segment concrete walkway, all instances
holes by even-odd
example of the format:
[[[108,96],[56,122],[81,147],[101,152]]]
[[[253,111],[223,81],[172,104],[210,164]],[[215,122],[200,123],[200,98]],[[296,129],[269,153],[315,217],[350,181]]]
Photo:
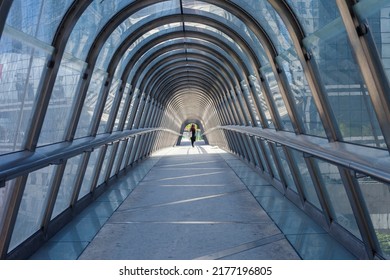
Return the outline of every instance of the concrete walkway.
[[[117,259],[163,260],[176,259],[184,260],[197,259],[275,259],[279,260],[304,259],[355,259],[342,246],[329,237],[326,233],[243,162],[234,156],[214,147],[198,144],[193,148],[185,141],[182,146],[166,149],[153,156],[123,178],[106,194],[68,226],[32,257],[32,259]]]
[[[132,193],[122,204],[107,222],[81,256],[80,259],[219,259],[223,258],[254,259],[298,259],[298,255],[243,183],[220,155],[221,151],[208,146],[185,146],[172,149],[163,157],[156,164]]]

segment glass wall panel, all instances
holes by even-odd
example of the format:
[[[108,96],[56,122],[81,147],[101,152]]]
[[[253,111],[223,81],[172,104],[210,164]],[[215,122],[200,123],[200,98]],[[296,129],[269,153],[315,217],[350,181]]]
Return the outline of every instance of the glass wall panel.
[[[85,137],[90,135],[90,129],[94,112],[100,96],[103,89],[103,83],[106,79],[107,73],[100,71],[95,69],[92,75],[91,81],[89,85],[88,91],[84,102],[83,107],[75,135],[75,138]]]
[[[120,60],[117,67],[115,71],[114,79],[119,79],[128,63],[129,63],[136,53],[140,51],[145,51],[144,46],[146,44],[152,40],[167,33],[173,32],[182,31],[183,29],[182,23],[173,23],[171,24],[163,25],[159,27],[146,32],[133,43],[131,45],[126,51]]]
[[[294,12],[294,14],[298,19],[306,35],[309,35],[316,31],[320,29],[340,16],[339,11],[336,4],[336,1],[322,0],[309,0],[311,1],[303,0],[286,0],[291,8]]]
[[[70,116],[73,111],[73,102],[78,93],[80,78],[82,71],[84,70],[85,64],[79,61],[63,57],[51,96],[48,108],[46,113],[44,122],[38,143],[38,145],[43,145],[63,141],[69,124],[69,120]]]
[[[304,192],[305,199],[310,203],[315,206],[319,209],[322,210],[314,185],[309,172],[308,168],[301,152],[292,149],[288,149],[294,160],[297,167],[297,170],[299,170],[299,174],[296,175],[301,177],[302,188]]]
[[[46,205],[48,193],[51,186],[53,172],[54,170],[54,166],[48,166],[48,167],[38,170],[29,174],[18,213],[10,245],[9,252],[30,236],[41,228],[41,224],[44,213],[46,209]]]
[[[41,76],[45,68],[48,57],[52,48],[41,45],[35,46],[33,39],[18,33],[7,27],[1,37],[0,46],[0,154],[8,153],[22,149],[23,140],[29,128],[28,127]]]
[[[260,141],[260,142],[263,146],[265,150],[265,157],[267,158],[267,162],[268,161],[273,173],[273,176],[280,181],[280,176],[278,172],[276,164],[272,153],[271,152],[270,147],[268,142],[264,141]]]
[[[358,179],[359,184],[365,200],[365,203],[368,209],[370,217],[376,233],[382,252],[382,256],[386,258],[386,259],[390,259],[390,185],[375,180],[369,177],[366,177]]]
[[[291,170],[289,165],[287,159],[286,155],[282,147],[277,147],[276,149],[279,156],[280,161],[282,165],[282,169],[284,176],[284,177],[286,180],[287,187],[291,189],[295,192],[298,193],[294,180],[292,176]]]
[[[360,231],[357,226],[356,220],[353,212],[342,180],[340,175],[339,170],[336,166],[324,161],[318,159],[314,159],[315,164],[317,164],[319,170],[323,185],[330,203],[329,206],[332,212],[331,214],[334,221],[335,221],[357,237],[361,239]]]
[[[274,74],[270,66],[265,66],[261,68],[261,70],[262,74],[266,80],[271,91],[273,101],[278,111],[282,126],[283,126],[282,129],[289,131],[294,131],[292,125],[291,121],[289,116],[283,99],[281,95],[280,90],[278,85]]]
[[[66,48],[66,51],[83,60],[85,59],[92,44],[98,33],[101,29],[113,15],[126,5],[135,1],[133,0],[115,0],[107,1],[95,0],[87,9],[80,18],[72,33]],[[159,13],[165,10],[175,10],[179,12],[178,0],[171,0],[152,5],[139,11],[137,17],[131,17],[132,21],[127,23],[134,24],[146,17],[154,18],[159,16]]]
[[[366,21],[368,22],[370,35],[372,35],[376,45],[376,49],[380,58],[388,80],[390,80],[390,1],[382,1],[362,0],[354,6],[355,10],[359,17],[362,22]]]
[[[6,209],[6,205],[9,193],[14,186],[15,180],[10,180],[5,182],[5,186],[1,188],[0,189],[0,225],[2,225],[3,219],[4,218],[3,213],[4,213]],[[0,229],[1,231],[1,227]]]
[[[340,24],[328,26],[314,35],[304,39],[304,45],[312,54],[313,60],[315,60],[317,70],[323,84],[325,92],[336,120],[344,141],[355,143],[357,144],[385,148],[384,139],[378,124],[369,95],[367,91],[358,66],[354,60],[344,26]]]
[[[107,172],[109,172],[108,168],[109,162],[111,159],[111,157],[113,149],[113,145],[109,145],[106,150],[106,151],[102,166],[99,173],[99,177],[97,185],[98,186],[104,183],[105,182],[105,178],[107,174]]]
[[[49,44],[51,43],[58,26],[61,21],[63,16],[73,0],[67,0],[57,1],[53,0],[49,1],[39,0],[14,0],[7,18],[6,23],[10,26],[29,35],[33,36]]]
[[[82,184],[78,198],[79,199],[80,199],[89,193],[90,193],[90,191],[94,174],[96,162],[100,153],[102,149],[102,147],[98,147],[100,148],[96,149],[91,153],[87,168],[85,172]]]
[[[104,108],[100,121],[98,129],[98,134],[106,132],[106,128],[111,112],[112,107],[118,91],[121,84],[121,80],[114,80],[112,84],[109,91]]]
[[[71,158],[67,161],[66,166],[61,183],[59,190],[54,208],[52,215],[52,219],[65,210],[69,207],[71,198],[74,191],[74,184],[78,174],[79,165],[81,164],[82,155],[81,155]]]
[[[310,88],[309,89],[304,71],[300,61],[294,48],[290,48],[289,50],[276,58],[279,64],[283,69],[282,75],[287,81],[287,85],[289,88],[289,94],[293,97],[295,108],[305,129],[305,133],[322,137],[326,136],[322,123],[319,116],[318,111],[312,96]]]
[[[99,55],[96,66],[102,69],[107,69],[108,66],[113,54],[116,49],[114,46],[119,46],[124,40],[128,40],[132,37],[132,33],[141,26],[146,27],[150,20],[154,19],[154,15],[140,20],[145,13],[144,9],[139,11],[132,15],[119,26],[116,29],[110,36],[104,45]],[[155,34],[156,35],[161,36],[166,33],[171,32],[171,28],[178,27],[180,26],[182,31],[182,22],[176,23],[163,25],[148,31],[144,33],[133,43],[129,49],[130,52],[134,47],[140,45],[145,44],[145,39]],[[178,9],[171,9],[171,7],[166,6],[167,9],[159,11],[158,14],[159,17],[163,17],[169,15],[178,13]]]
[[[128,140],[127,144],[126,151],[124,155],[124,157],[121,164],[121,170],[127,167],[127,161],[130,155],[130,153],[131,153],[135,138],[133,137],[132,137]]]
[[[110,178],[114,176],[116,171],[117,171],[118,165],[120,166],[121,162],[119,162],[119,161],[122,156],[122,162],[123,162],[125,154],[121,155],[120,153],[124,147],[126,150],[127,141],[121,141],[119,144],[117,151],[116,157],[115,157],[113,166],[110,173]],[[125,153],[125,150],[124,151]],[[119,170],[120,172],[120,169]]]
[[[228,26],[234,30],[240,32],[240,34],[245,40],[252,48],[255,52],[262,63],[267,64],[269,63],[266,57],[264,49],[259,41],[255,35],[248,27],[244,22],[237,17],[231,13],[215,5],[196,0],[183,0],[183,9],[185,13],[192,14],[196,14],[205,16],[210,17]]]
[[[232,2],[238,4],[245,9],[246,13],[247,12],[257,20],[270,38],[271,38],[272,42],[279,53],[283,52],[292,46],[292,41],[285,25],[281,19],[279,15],[268,2],[267,0],[232,0]]]
[[[252,86],[252,89],[255,95],[257,95],[260,101],[260,107],[259,109],[265,119],[266,123],[263,125],[267,128],[275,128],[267,103],[265,99],[265,96],[260,86],[259,80],[254,76],[252,74],[250,77],[249,75],[249,80]]]
[[[115,120],[114,124],[113,131],[117,131],[119,123],[123,116],[122,116],[125,103],[128,102],[130,102],[130,100],[128,100],[130,96],[124,92],[123,92],[121,100]],[[122,129],[124,128],[119,128]]]

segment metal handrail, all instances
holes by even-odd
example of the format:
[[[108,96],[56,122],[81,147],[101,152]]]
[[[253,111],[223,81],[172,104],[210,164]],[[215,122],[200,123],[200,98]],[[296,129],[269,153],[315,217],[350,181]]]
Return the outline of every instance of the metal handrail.
[[[219,129],[233,131],[260,138],[260,139],[285,146],[302,152],[306,155],[316,157],[337,165],[345,167],[352,170],[356,173],[361,173],[385,182],[390,184],[390,156],[388,151],[371,147],[344,142],[329,142],[327,139],[308,135],[296,135],[295,133],[283,131],[276,131],[272,129],[263,129],[254,127],[242,126],[237,125],[235,126],[218,126],[202,133],[205,135]]]
[[[76,139],[70,142],[62,142],[39,147],[34,151],[29,151],[25,150],[7,154],[0,155],[0,187],[4,186],[6,181],[10,180],[22,175],[42,168],[46,166],[60,164],[70,158],[82,153],[92,151],[100,146],[112,144],[119,141],[123,141],[129,138],[155,131],[165,131],[170,132],[179,136],[180,134],[172,130],[161,128],[141,128],[114,132],[110,134],[106,133],[97,135],[93,137],[87,137]]]

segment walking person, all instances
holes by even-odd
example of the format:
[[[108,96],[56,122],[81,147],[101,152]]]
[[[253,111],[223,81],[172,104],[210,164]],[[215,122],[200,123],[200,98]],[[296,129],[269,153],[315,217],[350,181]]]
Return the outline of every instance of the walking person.
[[[195,135],[196,133],[195,125],[193,123],[190,130],[191,134],[191,139],[190,137],[191,141],[192,147],[194,147],[194,144],[196,137]]]

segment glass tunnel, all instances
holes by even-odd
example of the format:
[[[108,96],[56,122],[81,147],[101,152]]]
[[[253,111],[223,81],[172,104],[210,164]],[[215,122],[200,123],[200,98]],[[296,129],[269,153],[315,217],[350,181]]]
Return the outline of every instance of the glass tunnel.
[[[111,181],[160,149],[179,145],[186,126],[190,123],[196,123],[206,144],[217,146],[243,160],[353,253],[359,259],[390,259],[390,0],[384,0],[60,0],[1,0],[0,9],[0,259],[26,259],[109,186]]]

